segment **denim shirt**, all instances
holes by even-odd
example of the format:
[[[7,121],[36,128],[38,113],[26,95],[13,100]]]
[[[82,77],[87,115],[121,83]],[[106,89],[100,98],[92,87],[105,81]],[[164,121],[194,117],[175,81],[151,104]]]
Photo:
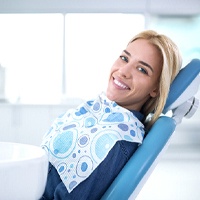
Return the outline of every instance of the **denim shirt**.
[[[50,199],[59,200],[96,200],[100,199],[114,180],[130,158],[136,150],[138,146],[138,143],[134,143],[122,140],[118,141],[110,151],[107,156],[103,161],[86,180],[81,183],[69,194],[55,168],[49,163],[49,172],[46,186],[45,191],[41,199],[46,200],[52,200]],[[141,113],[134,111],[130,111],[137,116],[139,120],[142,120],[143,116]]]

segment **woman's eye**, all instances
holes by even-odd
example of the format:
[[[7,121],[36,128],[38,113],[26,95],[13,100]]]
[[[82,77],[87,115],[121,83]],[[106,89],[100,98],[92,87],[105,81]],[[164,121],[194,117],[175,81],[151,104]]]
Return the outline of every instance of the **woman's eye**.
[[[128,62],[128,58],[124,56],[120,56],[120,57],[123,61]]]
[[[138,70],[142,72],[144,74],[148,75],[148,71],[145,69],[141,67],[138,67]]]

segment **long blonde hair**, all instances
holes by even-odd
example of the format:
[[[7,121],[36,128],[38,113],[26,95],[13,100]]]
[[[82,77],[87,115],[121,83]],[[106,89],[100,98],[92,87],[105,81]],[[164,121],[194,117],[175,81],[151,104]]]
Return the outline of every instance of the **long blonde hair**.
[[[145,116],[146,118],[150,113],[154,113],[147,125],[147,129],[148,127],[149,129],[158,118],[162,112],[167,99],[168,94],[169,92],[170,86],[172,82],[178,73],[181,67],[182,63],[182,59],[179,51],[178,48],[174,42],[168,37],[151,30],[147,30],[138,34],[132,38],[128,44],[129,44],[138,39],[145,39],[147,40],[158,49],[162,57],[162,70],[159,83],[159,93],[156,97],[152,98],[149,99],[143,106],[141,111]]]

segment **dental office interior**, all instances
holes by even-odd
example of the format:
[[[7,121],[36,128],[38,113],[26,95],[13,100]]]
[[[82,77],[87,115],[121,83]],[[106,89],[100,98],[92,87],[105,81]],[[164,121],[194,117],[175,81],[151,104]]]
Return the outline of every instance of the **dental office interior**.
[[[40,146],[43,136],[49,129],[54,119],[69,109],[76,106],[86,99],[93,98],[106,88],[109,70],[113,63],[127,43],[136,33],[146,29],[153,29],[172,38],[179,47],[183,58],[183,67],[194,58],[200,58],[200,0],[167,0],[163,1],[157,0],[70,0],[0,0],[0,142],[20,143]],[[177,126],[168,148],[139,194],[136,200],[200,200],[200,107],[190,119],[185,119]],[[195,97],[200,99],[199,90]]]

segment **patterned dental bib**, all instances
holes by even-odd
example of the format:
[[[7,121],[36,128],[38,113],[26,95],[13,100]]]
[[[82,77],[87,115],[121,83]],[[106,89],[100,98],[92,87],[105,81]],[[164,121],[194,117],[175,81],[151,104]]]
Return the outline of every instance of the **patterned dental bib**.
[[[144,126],[133,113],[111,101],[103,93],[94,100],[88,101],[83,103],[75,109],[71,109],[61,116],[56,119],[48,133],[46,134],[42,143],[42,147],[47,151],[49,162],[55,167],[61,178],[69,193],[92,173],[99,165],[103,161],[117,141],[124,140],[141,144],[144,136]]]

